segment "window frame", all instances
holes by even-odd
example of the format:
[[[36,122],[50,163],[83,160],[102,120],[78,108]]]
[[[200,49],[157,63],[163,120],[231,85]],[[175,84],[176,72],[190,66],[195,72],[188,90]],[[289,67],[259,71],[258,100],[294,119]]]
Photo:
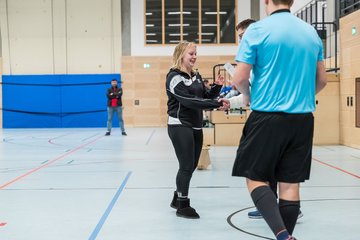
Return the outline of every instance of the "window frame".
[[[236,29],[233,30],[234,38],[234,42],[229,43],[221,43],[220,40],[221,40],[220,33],[221,29],[220,22],[220,6],[221,2],[220,0],[216,0],[217,4],[216,9],[217,7],[217,27],[216,34],[217,43],[204,43],[202,40],[202,11],[203,1],[205,2],[207,0],[198,0],[198,29],[199,41],[196,45],[209,46],[218,46],[220,45],[225,46],[227,45],[234,46],[238,45],[237,38]],[[147,43],[147,26],[146,28],[147,21],[146,15],[147,9],[147,0],[144,0],[144,14],[143,12],[144,20],[144,45],[147,47],[165,46],[169,46],[176,45],[176,43],[166,43],[165,40],[166,33],[165,30],[165,0],[161,0],[161,14],[162,18],[161,22],[162,26],[161,28],[162,34],[161,43]],[[184,37],[183,22],[184,18],[182,12],[183,14],[183,0],[179,0],[180,4],[180,13],[181,11],[180,18],[180,41],[183,41]],[[234,0],[235,10],[234,8],[235,14],[235,26],[237,25],[238,19],[238,1]]]

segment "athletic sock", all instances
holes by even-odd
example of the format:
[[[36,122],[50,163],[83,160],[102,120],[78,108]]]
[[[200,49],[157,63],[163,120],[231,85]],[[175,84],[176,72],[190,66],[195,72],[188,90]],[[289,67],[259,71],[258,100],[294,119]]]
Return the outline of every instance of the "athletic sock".
[[[281,232],[276,235],[276,239],[279,240],[285,240],[292,239],[289,237],[291,237],[287,231],[285,230]]]
[[[178,198],[180,198],[184,199],[188,198],[188,196],[184,196],[181,192],[177,192],[178,196]]]
[[[289,201],[281,199],[279,199],[279,210],[287,230],[290,234],[292,234],[296,224],[299,213],[300,207],[300,201]]]
[[[251,196],[254,203],[257,208],[262,215],[265,220],[276,237],[280,232],[286,231],[287,233],[286,228],[280,213],[276,198],[274,194],[269,186],[261,186],[256,188],[251,192]]]

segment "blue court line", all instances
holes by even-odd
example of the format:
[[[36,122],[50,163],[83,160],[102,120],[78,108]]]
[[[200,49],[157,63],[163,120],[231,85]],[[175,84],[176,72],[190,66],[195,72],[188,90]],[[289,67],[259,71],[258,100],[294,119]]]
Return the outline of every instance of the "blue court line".
[[[154,134],[156,130],[154,129],[151,134],[146,143],[146,145],[148,145]]]
[[[128,180],[132,173],[131,171],[127,173],[127,174],[121,185],[117,191],[109,205],[103,215],[93,231],[89,238],[89,240],[95,240],[100,231],[106,220],[110,214],[114,206],[121,194]]]
[[[99,133],[95,133],[97,134],[91,135],[91,136],[81,140],[81,141],[85,141],[94,137],[98,135],[99,135]]]

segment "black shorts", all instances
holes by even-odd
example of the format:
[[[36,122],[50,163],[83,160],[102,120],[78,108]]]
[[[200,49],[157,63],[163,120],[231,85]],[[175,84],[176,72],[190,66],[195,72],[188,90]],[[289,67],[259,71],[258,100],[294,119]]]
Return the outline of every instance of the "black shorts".
[[[274,113],[253,111],[250,115],[245,125],[238,149],[233,169],[232,175],[245,177],[255,181],[276,181],[290,183],[299,183],[309,179],[311,165],[313,137],[314,119],[312,113],[300,114]]]

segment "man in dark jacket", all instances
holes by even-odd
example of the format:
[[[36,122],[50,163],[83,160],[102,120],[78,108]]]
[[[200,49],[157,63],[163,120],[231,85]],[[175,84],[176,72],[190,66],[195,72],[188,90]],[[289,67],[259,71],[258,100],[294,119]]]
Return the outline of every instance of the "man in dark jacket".
[[[116,79],[113,79],[111,82],[112,87],[107,90],[107,96],[108,100],[107,105],[108,116],[107,125],[107,131],[105,135],[105,136],[109,136],[111,134],[112,122],[114,112],[117,112],[118,119],[119,121],[119,125],[121,129],[122,133],[122,135],[126,136],[127,135],[124,127],[124,123],[122,115],[122,109],[123,111],[122,102],[122,95],[123,93],[122,88],[118,88],[118,84]]]

